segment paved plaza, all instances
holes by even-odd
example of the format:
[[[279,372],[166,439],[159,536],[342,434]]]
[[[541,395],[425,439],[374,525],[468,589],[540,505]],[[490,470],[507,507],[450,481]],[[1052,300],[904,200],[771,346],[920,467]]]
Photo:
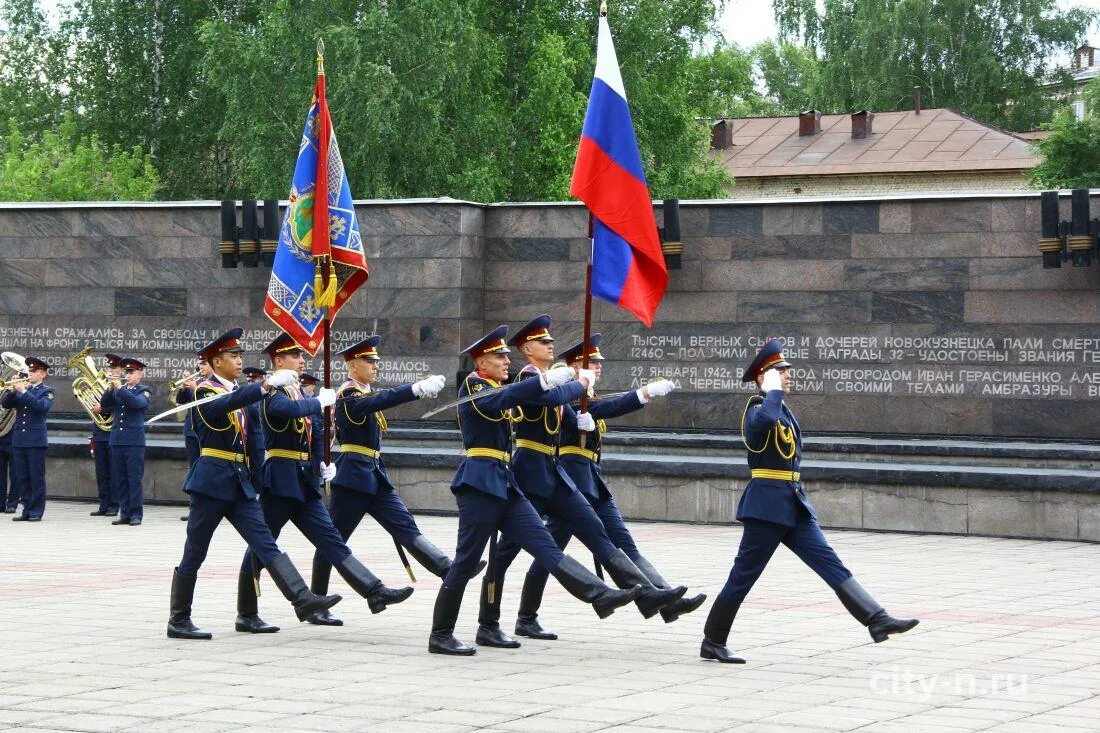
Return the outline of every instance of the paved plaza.
[[[331,629],[296,623],[292,609],[265,575],[261,615],[284,629],[273,636],[234,633],[234,592],[243,543],[227,523],[218,531],[196,590],[194,621],[216,635],[212,641],[179,641],[165,638],[171,570],[180,557],[185,530],[178,507],[147,507],[143,527],[111,527],[107,519],[87,516],[93,505],[54,501],[40,524],[0,522],[0,730],[225,733],[320,731],[452,732],[471,731],[796,731],[1096,731],[1100,724],[1100,545],[1067,542],[833,531],[828,536],[850,568],[894,615],[917,615],[923,622],[913,631],[876,646],[824,585],[782,547],[749,597],[734,626],[729,645],[749,659],[746,666],[702,662],[697,655],[707,606],[670,626],[623,608],[604,622],[552,582],[544,605],[543,622],[562,636],[556,643],[525,640],[521,650],[481,649],[473,659],[429,655],[425,649],[438,579],[417,567],[416,592],[408,601],[374,617],[340,579],[332,587],[345,598],[334,610],[347,625]],[[723,583],[741,534],[739,527],[635,523],[638,544],[668,578],[714,596]],[[351,543],[358,556],[391,585],[407,581],[389,538],[367,519]],[[425,533],[446,549],[454,547],[454,517],[420,517]],[[473,643],[479,581],[469,587],[456,634]],[[290,526],[281,544],[307,574],[313,551]],[[523,567],[514,569],[504,590],[504,620],[513,620]]]

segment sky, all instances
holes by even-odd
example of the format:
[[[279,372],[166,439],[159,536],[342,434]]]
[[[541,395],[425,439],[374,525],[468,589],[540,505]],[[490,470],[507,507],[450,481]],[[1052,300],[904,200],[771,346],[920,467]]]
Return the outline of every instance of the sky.
[[[720,18],[720,28],[728,40],[743,48],[748,48],[765,39],[772,38],[777,35],[771,0],[726,0],[726,6]],[[1100,0],[1058,0],[1058,7],[1065,8],[1076,6],[1084,6],[1100,10]],[[1090,36],[1093,43],[1100,41],[1100,29],[1094,28]]]

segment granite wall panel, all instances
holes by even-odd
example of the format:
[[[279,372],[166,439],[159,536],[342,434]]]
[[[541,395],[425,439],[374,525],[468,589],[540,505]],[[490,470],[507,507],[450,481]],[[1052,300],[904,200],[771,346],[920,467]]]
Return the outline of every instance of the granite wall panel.
[[[1100,266],[1043,270],[1038,255],[1038,195],[763,203],[695,202],[682,204],[683,268],[673,271],[653,328],[644,328],[630,313],[598,299],[593,302],[593,328],[606,334],[605,390],[630,389],[661,375],[678,381],[679,391],[620,421],[629,425],[736,429],[748,390],[738,378],[765,337],[783,337],[795,369],[792,399],[809,431],[1000,435],[1100,439],[1093,408],[1100,391]],[[72,378],[63,363],[82,345],[149,358],[155,387],[191,366],[193,346],[236,324],[246,328],[249,349],[258,349],[276,334],[261,310],[270,271],[264,268],[221,269],[217,253],[219,222],[217,205],[172,203],[160,205],[2,205],[0,214],[0,347],[44,356],[56,367],[55,381]],[[579,204],[476,204],[439,199],[407,202],[363,202],[356,207],[372,277],[340,314],[335,328],[338,343],[375,331],[384,335],[385,379],[413,378],[431,368],[451,374],[464,365],[457,352],[498,322],[517,326],[539,312],[551,313],[562,347],[580,337],[583,314],[582,284],[588,249],[586,213]],[[711,518],[714,495],[670,484],[637,501],[690,501]],[[891,502],[925,501],[911,497],[863,499],[862,510],[889,514]],[[838,508],[851,512],[853,505],[837,493]],[[67,395],[58,407],[75,409]],[[253,353],[245,361],[266,362]]]

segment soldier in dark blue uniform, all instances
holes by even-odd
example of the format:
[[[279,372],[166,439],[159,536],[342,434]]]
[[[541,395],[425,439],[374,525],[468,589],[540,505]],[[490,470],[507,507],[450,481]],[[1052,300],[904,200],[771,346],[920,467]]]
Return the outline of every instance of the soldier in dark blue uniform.
[[[196,627],[191,620],[191,608],[198,571],[207,554],[213,533],[223,518],[227,518],[267,569],[279,590],[293,605],[300,621],[316,611],[329,608],[340,600],[340,596],[317,596],[311,593],[289,557],[279,549],[266,523],[250,478],[248,463],[252,441],[248,416],[244,408],[261,400],[269,388],[292,385],[296,379],[291,374],[273,375],[270,379],[238,389],[235,380],[240,376],[242,365],[240,339],[243,329],[235,328],[219,337],[199,351],[198,355],[210,363],[213,373],[197,387],[196,401],[219,395],[211,401],[193,408],[196,412],[194,424],[200,443],[200,457],[190,469],[183,488],[190,496],[190,509],[183,557],[173,576],[170,617],[167,633],[171,638],[208,639],[213,635]]]
[[[300,383],[303,394],[310,397],[315,397],[319,383],[318,378],[311,374],[307,373],[302,373],[300,376]]]
[[[117,516],[119,509],[119,498],[115,490],[111,472],[110,430],[101,429],[98,424],[93,422],[91,439],[98,493],[99,505],[97,510],[90,512],[90,516]],[[104,354],[106,365],[106,373],[109,379],[119,378],[121,372],[122,358],[114,354]],[[107,418],[113,417],[114,407],[104,406],[102,402],[92,408],[96,415]]]
[[[17,411],[12,433],[12,450],[16,481],[22,493],[23,513],[13,517],[13,521],[41,521],[46,503],[46,473],[45,458],[48,444],[46,418],[53,404],[56,391],[43,383],[48,371],[48,365],[43,360],[33,357],[28,357],[24,360],[28,367],[28,382],[20,382],[2,397],[0,405]]]
[[[267,373],[264,369],[257,367],[250,366],[244,368],[242,372],[246,379],[246,382],[250,384],[258,381],[262,381],[267,375]]]
[[[185,448],[189,469],[198,460],[200,448],[197,435],[194,428],[194,416],[191,409],[184,412],[183,431],[185,443]],[[177,405],[187,404],[193,401],[197,386],[197,382],[193,379],[183,383],[181,387],[176,391],[175,400]],[[207,379],[211,373],[211,368],[206,360],[200,359],[196,365],[196,370],[201,373],[200,379]],[[183,521],[188,521],[188,515],[179,517]]]
[[[333,481],[329,509],[333,523],[345,541],[349,539],[365,515],[369,514],[398,542],[435,576],[444,577],[451,564],[451,559],[421,533],[416,522],[390,481],[381,453],[381,440],[387,426],[383,410],[424,397],[435,398],[444,387],[445,377],[433,375],[414,383],[374,392],[371,386],[378,374],[380,336],[374,335],[339,352],[347,364],[349,378],[338,390],[339,403],[335,407],[336,434],[342,450],[336,459],[337,473]],[[311,589],[316,593],[327,592],[331,566],[319,550],[314,559]],[[317,624],[340,625],[341,621],[326,612],[314,616],[310,621]]]
[[[556,407],[541,393],[513,408],[516,442],[512,462],[518,486],[540,515],[551,517],[560,533],[568,532],[578,537],[608,571],[619,588],[629,588],[639,584],[643,590],[635,602],[646,619],[680,599],[686,591],[685,587],[657,588],[621,549],[615,546],[599,516],[557,460],[557,447],[563,422],[569,422],[583,430],[593,430],[596,424],[588,413],[577,414],[568,404]],[[519,552],[518,538],[513,536],[500,543],[494,564],[494,577],[487,576],[483,579],[477,644],[502,648],[518,648],[520,643],[502,631],[499,624],[501,589],[506,571]],[[544,314],[537,317],[517,331],[509,343],[524,354],[528,363],[520,372],[518,382],[538,378],[553,362],[553,339],[549,333],[550,317]],[[488,597],[489,584],[496,582],[493,600]]]
[[[145,444],[145,415],[150,401],[151,389],[141,383],[145,365],[137,359],[125,358],[120,362],[126,383],[122,385],[117,376],[111,378],[111,387],[102,397],[101,406],[114,411],[110,438],[111,458],[111,474],[120,517],[111,524],[138,526],[143,522],[143,481]]]
[[[563,418],[558,452],[561,465],[596,512],[615,546],[624,552],[655,587],[667,589],[671,587],[647,559],[640,553],[600,470],[601,439],[606,430],[606,420],[642,409],[649,400],[667,395],[675,387],[671,381],[660,379],[641,388],[610,399],[594,399],[588,402],[588,411],[596,422],[596,430],[588,432],[578,430],[577,423],[567,412]],[[537,617],[548,575],[537,563],[532,563],[524,582],[516,625],[516,635],[540,639],[556,639],[557,635],[543,628]],[[659,610],[665,623],[671,623],[682,615],[698,609],[706,600],[706,594],[698,594],[691,597],[684,597]],[[547,525],[557,544],[564,549],[572,536],[569,526],[552,516]],[[589,361],[599,380],[602,376],[601,361],[605,359],[599,349],[602,336],[598,333],[590,337]],[[564,363],[579,368],[583,362],[583,343],[578,343],[559,355]]]
[[[0,508],[5,513],[12,514],[16,512],[20,499],[20,490],[15,479],[15,470],[12,455],[12,432],[15,416],[10,415],[11,424],[0,435]]]
[[[640,585],[623,591],[610,588],[573,558],[564,554],[554,542],[531,503],[521,491],[512,472],[510,451],[512,408],[537,401],[552,408],[580,397],[596,380],[591,371],[576,372],[568,366],[539,373],[496,392],[458,406],[458,419],[466,456],[450,485],[458,506],[459,520],[456,556],[445,577],[435,603],[429,652],[469,656],[477,650],[460,642],[453,634],[466,584],[476,571],[486,544],[498,529],[535,558],[574,596],[592,605],[601,619],[637,597],[641,591]],[[458,395],[465,396],[500,387],[508,375],[510,351],[505,340],[508,328],[502,325],[465,349],[477,367],[461,383]]]
[[[828,544],[817,522],[816,514],[803,490],[799,472],[802,446],[800,427],[793,413],[784,402],[784,394],[790,386],[789,363],[785,360],[780,341],[772,339],[765,344],[743,375],[742,382],[756,382],[761,392],[748,399],[741,425],[752,476],[738,504],[736,517],[744,527],[738,552],[726,583],[713,605],[707,619],[700,651],[700,657],[728,663],[744,663],[744,659],[732,655],[726,644],[733,620],[742,602],[780,544],[784,544],[825,581],[836,593],[847,610],[868,629],[875,643],[885,641],[890,634],[906,632],[918,624],[918,619],[894,619],[862,587]]]
[[[323,387],[316,397],[305,397],[296,383],[276,388],[264,400],[261,408],[266,446],[262,503],[265,521],[276,539],[288,521],[292,522],[336,569],[355,591],[365,598],[372,613],[380,613],[389,605],[402,602],[412,594],[412,588],[390,589],[354,556],[335,527],[322,499],[320,482],[331,480],[336,474],[336,466],[323,463],[323,409],[335,403],[335,391]],[[254,633],[272,633],[279,628],[265,623],[258,615],[254,554],[249,549],[244,556],[238,583],[238,614],[235,624],[236,631]],[[264,351],[271,357],[275,374],[290,373],[296,380],[305,364],[304,352],[286,333],[279,335]]]

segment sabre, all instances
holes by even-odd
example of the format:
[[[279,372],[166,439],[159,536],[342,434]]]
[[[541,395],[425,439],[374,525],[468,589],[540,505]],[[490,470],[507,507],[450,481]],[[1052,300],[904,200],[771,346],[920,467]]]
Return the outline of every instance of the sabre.
[[[421,419],[427,418],[450,408],[488,396],[503,391],[512,385],[510,384],[500,385],[500,386],[476,392],[462,397],[438,407],[422,415]]]
[[[177,406],[158,414],[147,420],[145,424],[148,425],[158,421],[168,416],[196,407],[224,396],[224,393],[216,393],[192,402]]]

